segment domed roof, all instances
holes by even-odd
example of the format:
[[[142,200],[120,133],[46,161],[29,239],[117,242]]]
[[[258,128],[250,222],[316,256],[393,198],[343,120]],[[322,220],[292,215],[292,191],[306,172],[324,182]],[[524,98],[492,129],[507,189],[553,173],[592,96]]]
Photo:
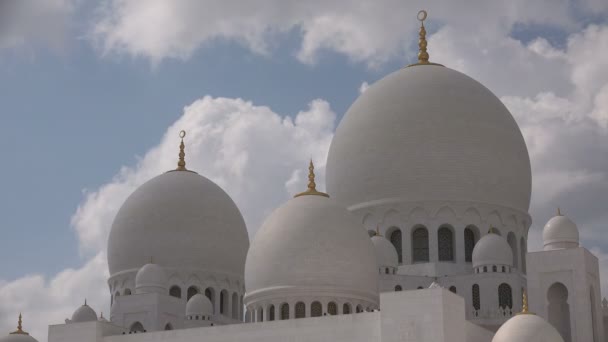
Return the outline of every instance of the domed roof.
[[[187,303],[186,308],[186,316],[199,315],[213,315],[213,308],[212,304],[209,299],[205,296],[201,294],[196,294],[190,298]]]
[[[245,271],[246,298],[268,290],[284,293],[286,289],[301,290],[317,289],[354,294],[366,297],[371,301],[377,302],[378,298],[377,276],[378,272],[373,244],[363,227],[351,213],[331,198],[315,195],[307,195],[293,198],[274,211],[265,221],[257,233],[247,256]]]
[[[558,215],[550,219],[544,227],[543,232],[544,249],[548,250],[560,248],[564,248],[579,247],[579,232],[576,224],[567,217],[562,215],[558,210]]]
[[[457,71],[439,65],[417,65],[396,71],[370,86],[352,105],[340,122],[330,146],[327,163],[327,188],[334,198],[348,206],[362,206],[371,201],[386,200],[415,201],[436,200],[471,201],[504,206],[528,212],[531,193],[531,172],[529,156],[523,137],[513,117],[504,105],[491,91],[475,80]]]
[[[166,273],[164,269],[160,266],[156,264],[152,263],[148,263],[141,268],[136,274],[135,283],[136,290],[141,288],[150,287],[165,289],[168,287],[168,278]]]
[[[489,233],[484,236],[476,243],[472,253],[472,261],[473,267],[477,267],[485,265],[507,265],[512,266],[512,262],[513,258],[512,251],[506,240],[502,237],[494,233]]]
[[[200,269],[242,276],[249,243],[245,224],[240,212],[230,197],[217,185],[208,179],[190,171],[171,171],[156,177],[145,183],[129,196],[118,212],[111,229],[108,244],[108,262],[111,275],[126,271],[134,271],[146,264],[153,255],[157,264],[169,268],[183,268]]]
[[[73,314],[71,319],[71,323],[77,323],[93,321],[97,321],[98,319],[96,312],[89,306],[87,304],[85,300],[85,304],[78,308]]]
[[[493,337],[492,342],[511,342],[515,341],[522,342],[564,342],[558,331],[549,323],[539,316],[532,314],[520,314],[511,318],[501,326]]]
[[[382,236],[375,234],[377,235],[372,236],[371,240],[374,246],[375,254],[378,267],[398,267],[398,256],[397,252],[395,248],[387,239]]]
[[[38,342],[36,339],[31,336],[27,332],[22,329],[22,318],[21,313],[19,316],[17,330],[4,337],[0,337],[0,342]]]

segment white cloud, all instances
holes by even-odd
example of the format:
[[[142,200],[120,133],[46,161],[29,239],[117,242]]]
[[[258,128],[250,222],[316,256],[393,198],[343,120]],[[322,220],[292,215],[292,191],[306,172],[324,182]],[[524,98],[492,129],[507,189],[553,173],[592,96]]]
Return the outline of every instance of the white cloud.
[[[361,94],[366,91],[369,87],[369,86],[368,82],[364,82],[360,85],[359,89],[359,93]]]
[[[44,45],[54,49],[59,49],[64,45],[67,35],[70,19],[75,7],[75,0],[47,0],[43,1],[25,0],[5,0],[0,3],[0,49],[7,48],[19,48],[30,47],[36,44]]]

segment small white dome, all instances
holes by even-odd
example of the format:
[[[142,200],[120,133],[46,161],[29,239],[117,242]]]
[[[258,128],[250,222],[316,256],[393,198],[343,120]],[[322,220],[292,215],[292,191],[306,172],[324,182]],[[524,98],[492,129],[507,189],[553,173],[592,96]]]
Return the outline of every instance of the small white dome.
[[[213,314],[213,307],[211,301],[205,296],[201,294],[196,294],[190,298],[187,303],[186,308],[186,316],[201,315],[209,315],[209,316]]]
[[[486,265],[507,265],[512,266],[512,262],[513,258],[512,251],[506,240],[502,237],[494,233],[489,233],[480,239],[475,245],[472,255],[473,268]]]
[[[374,246],[376,258],[377,263],[378,267],[398,267],[398,256],[397,252],[395,248],[387,239],[382,236],[378,235],[374,235],[371,239]]]
[[[291,199],[273,212],[265,221],[257,233],[248,254],[245,269],[246,305],[259,298],[272,296],[291,299],[297,295],[308,294],[317,291],[333,297],[365,299],[377,305],[378,301],[377,264],[373,245],[362,224],[344,207],[331,198],[315,195],[306,195]]]
[[[513,317],[506,322],[501,326],[493,337],[492,342],[511,342],[515,341],[520,342],[564,342],[558,331],[550,324],[542,318],[533,314],[521,314]]]
[[[575,248],[579,246],[579,232],[575,223],[567,217],[559,214],[558,215],[550,219],[545,226],[543,230],[543,238],[544,250],[548,250],[564,248]]]
[[[0,342],[38,342],[38,341],[28,334],[10,334],[6,336],[1,338],[0,337]]]
[[[433,281],[428,288],[431,289],[443,288],[438,282],[434,281]]]
[[[135,280],[135,287],[137,293],[145,293],[152,292],[163,293],[167,291],[168,285],[168,278],[164,269],[160,266],[156,264],[150,263],[145,265],[137,272]]]
[[[93,321],[97,321],[98,319],[96,312],[89,306],[88,306],[85,301],[85,304],[78,308],[73,314],[71,319],[71,323],[76,323]]]

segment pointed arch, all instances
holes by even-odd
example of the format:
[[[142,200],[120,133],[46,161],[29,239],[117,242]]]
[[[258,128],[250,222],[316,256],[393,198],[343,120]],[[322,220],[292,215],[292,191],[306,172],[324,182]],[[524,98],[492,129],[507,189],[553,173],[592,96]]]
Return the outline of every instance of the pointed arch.
[[[211,287],[209,287],[205,289],[204,294],[210,301],[212,304],[214,314],[215,312],[215,290]]]
[[[390,242],[392,243],[396,250],[398,255],[398,262],[400,265],[403,261],[402,252],[403,252],[402,247],[402,233],[400,229],[396,227],[392,227],[390,228],[389,229],[390,233],[389,238]]]
[[[196,286],[190,286],[187,290],[187,300],[190,300],[191,297],[201,292],[200,291]]]
[[[564,342],[571,342],[570,310],[568,302],[568,290],[566,286],[559,282],[555,282],[547,289],[547,303],[548,321],[556,328],[564,340]]]
[[[144,332],[145,330],[143,324],[139,322],[133,322],[135,323],[131,324],[129,331],[133,333],[135,333]]]
[[[473,306],[475,310],[480,310],[481,307],[480,302],[480,288],[478,284],[474,284],[472,287],[472,300]]]
[[[268,320],[270,321],[274,321],[275,319],[275,307],[274,305],[270,305],[268,309]]]
[[[465,228],[464,233],[464,242],[465,258],[465,262],[472,262],[472,253],[475,245],[478,240],[479,236],[479,230],[474,225],[470,225]]]
[[[321,317],[323,312],[321,303],[317,301],[316,301],[311,304],[311,317]]]
[[[350,314],[352,312],[352,308],[350,304],[348,303],[344,303],[343,306],[343,314]]]
[[[442,225],[438,231],[438,237],[437,241],[438,247],[438,261],[454,261],[454,240],[453,231],[451,227],[447,225]]]
[[[172,285],[169,291],[169,295],[176,298],[181,298],[182,296],[182,292],[180,287],[176,285]]]
[[[295,318],[305,318],[306,316],[306,307],[304,303],[302,302],[297,302],[295,306]]]
[[[327,309],[327,313],[330,315],[337,315],[337,304],[334,302],[332,301],[328,303]]]
[[[428,230],[423,226],[419,226],[413,230],[412,235],[412,250],[413,256],[412,258],[413,262],[429,262],[429,239]]]
[[[499,303],[499,307],[503,309],[508,309],[506,308],[512,309],[513,305],[512,296],[512,291],[511,286],[505,283],[503,283],[499,285],[498,290]]]
[[[280,308],[280,318],[281,320],[285,320],[289,319],[289,304],[287,303],[283,303]]]

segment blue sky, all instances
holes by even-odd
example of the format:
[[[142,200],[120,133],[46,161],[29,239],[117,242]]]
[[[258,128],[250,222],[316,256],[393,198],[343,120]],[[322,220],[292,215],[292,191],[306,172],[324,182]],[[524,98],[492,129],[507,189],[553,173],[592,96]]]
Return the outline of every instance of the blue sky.
[[[179,129],[189,129],[188,161],[200,172],[222,185],[242,209],[252,235],[262,218],[304,184],[306,160],[313,155],[322,185],[325,155],[336,124],[363,87],[414,60],[417,50],[417,10],[424,6],[429,12],[428,30],[430,59],[467,74],[483,83],[502,99],[518,122],[530,151],[533,173],[531,246],[539,247],[541,228],[559,205],[579,226],[583,243],[599,257],[601,269],[608,273],[607,200],[608,186],[608,3],[603,0],[474,1],[466,6],[454,1],[411,2],[382,0],[376,2],[316,0],[304,1],[260,0],[248,2],[218,0],[142,1],[132,0],[45,0],[0,1],[0,153],[5,161],[0,171],[0,302],[0,332],[13,325],[12,313],[21,310],[33,312],[37,336],[43,336],[47,323],[62,321],[85,295],[96,306],[106,308],[109,302],[105,287],[105,240],[117,208],[138,185],[174,164]],[[56,294],[65,287],[74,292],[68,297]],[[604,295],[608,287],[605,275],[602,280]],[[260,188],[268,193],[260,200]]]

